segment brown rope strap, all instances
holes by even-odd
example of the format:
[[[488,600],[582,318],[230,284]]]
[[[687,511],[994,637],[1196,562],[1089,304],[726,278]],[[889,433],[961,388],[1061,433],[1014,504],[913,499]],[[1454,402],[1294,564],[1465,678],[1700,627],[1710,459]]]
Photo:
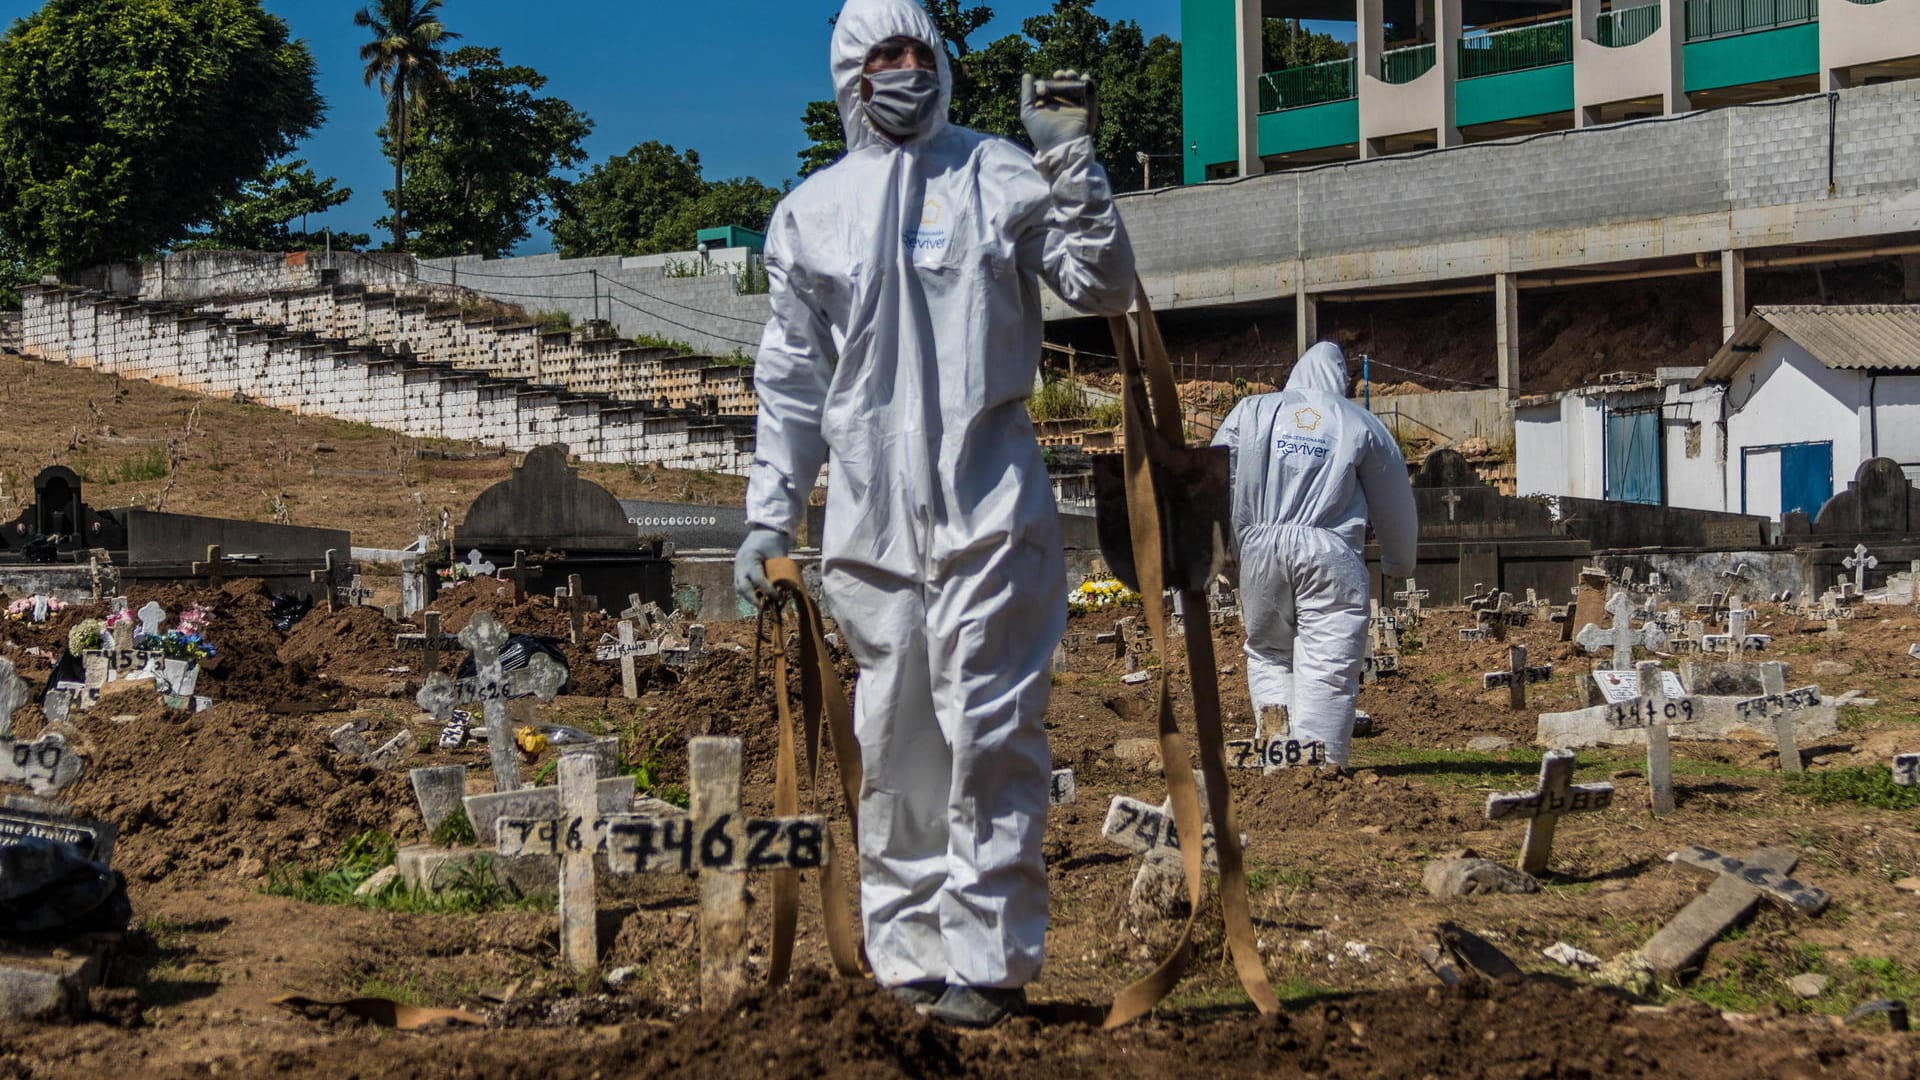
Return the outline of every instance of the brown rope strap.
[[[836,673],[824,639],[824,623],[792,558],[767,559],[766,570],[776,595],[767,608],[775,616],[774,685],[779,736],[774,812],[777,817],[800,814],[795,744],[790,703],[790,675],[782,610],[790,604],[798,617],[802,711],[808,766],[808,789],[816,813],[823,803],[818,781],[819,743],[823,727],[831,739],[857,852],[857,807],[862,778],[862,761],[847,697]],[[865,955],[847,903],[847,859],[835,850],[832,831],[827,832],[828,865],[817,877],[829,953],[836,970],[845,978],[865,975]],[[786,981],[790,968],[799,908],[800,870],[783,870],[774,872],[774,924],[768,983],[776,986]]]
[[[1124,462],[1135,573],[1156,652],[1162,659],[1156,690],[1160,754],[1177,831],[1188,840],[1180,847],[1190,902],[1189,916],[1170,954],[1150,973],[1124,989],[1113,1002],[1103,1026],[1118,1027],[1150,1011],[1180,981],[1191,958],[1192,938],[1203,903],[1201,812],[1189,758],[1166,681],[1169,663],[1162,522],[1152,465],[1167,458],[1169,448],[1185,447],[1177,395],[1162,341],[1143,287],[1137,284],[1138,334],[1124,316],[1109,320],[1124,378]],[[1226,938],[1241,986],[1263,1014],[1279,1010],[1259,956],[1252,928],[1242,852],[1227,777],[1207,598],[1202,590],[1182,590],[1197,739],[1215,837]]]

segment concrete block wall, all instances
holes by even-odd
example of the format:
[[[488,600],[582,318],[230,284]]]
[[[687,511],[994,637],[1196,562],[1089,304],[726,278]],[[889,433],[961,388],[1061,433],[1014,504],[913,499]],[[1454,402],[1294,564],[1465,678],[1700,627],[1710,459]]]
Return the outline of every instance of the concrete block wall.
[[[471,440],[518,450],[562,440],[585,460],[652,463],[744,475],[752,459],[752,424],[743,418],[705,416],[623,402],[357,348],[345,341],[183,309],[175,305],[115,299],[93,291],[65,287],[29,289],[23,297],[21,350],[44,359],[102,370],[216,396],[241,397],[271,407],[362,422],[414,436]]]
[[[195,310],[368,344],[403,347],[414,358],[514,378],[520,378],[672,408],[717,409],[721,415],[752,416],[757,410],[750,366],[701,356],[684,356],[671,349],[641,346],[617,335],[604,323],[574,331],[546,330],[530,322],[477,317],[407,296],[340,286],[198,301]]]

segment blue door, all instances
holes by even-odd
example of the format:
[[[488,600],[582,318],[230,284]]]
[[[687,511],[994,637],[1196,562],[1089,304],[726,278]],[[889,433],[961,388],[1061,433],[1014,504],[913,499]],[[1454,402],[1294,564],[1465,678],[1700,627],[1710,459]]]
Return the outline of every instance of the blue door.
[[[1657,409],[1609,412],[1606,422],[1606,499],[1656,505],[1663,504],[1661,448],[1661,415]]]
[[[1781,514],[1799,510],[1813,517],[1833,494],[1832,447],[1830,441],[1782,446],[1780,450],[1780,468]]]

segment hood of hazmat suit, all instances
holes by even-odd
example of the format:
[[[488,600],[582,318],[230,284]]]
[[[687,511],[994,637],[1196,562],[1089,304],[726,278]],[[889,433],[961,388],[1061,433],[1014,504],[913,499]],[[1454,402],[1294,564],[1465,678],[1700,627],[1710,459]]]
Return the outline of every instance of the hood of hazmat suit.
[[[1366,657],[1369,581],[1362,555],[1369,521],[1377,534],[1385,576],[1402,577],[1412,573],[1417,543],[1417,514],[1404,460],[1396,441],[1374,415],[1346,398],[1347,368],[1339,347],[1322,341],[1298,360],[1283,392],[1247,397],[1234,406],[1213,442],[1232,448],[1235,528],[1240,553],[1242,610],[1246,628],[1249,684],[1258,724],[1270,706],[1286,707],[1294,739],[1323,741],[1329,761],[1344,766],[1349,753],[1356,683]]]
[[[1049,661],[1064,626],[1066,582],[1052,491],[1025,406],[1041,351],[1041,283],[1082,312],[1123,313],[1133,297],[1133,257],[1090,138],[1074,139],[1036,158],[1016,144],[948,123],[951,78],[944,43],[924,9],[914,0],[849,0],[832,33],[831,71],[849,152],[787,195],[770,220],[765,251],[772,313],[756,360],[757,438],[746,503],[749,522],[793,534],[824,462],[831,471],[821,548],[824,594],[861,669],[855,715],[866,771],[859,813],[863,904],[869,956],[883,985],[938,979],[986,987],[1024,985],[1039,968],[1046,918],[1046,879],[1040,851],[1051,765],[1044,733]],[[896,140],[875,127],[861,101],[862,67],[875,44],[900,35],[926,43],[937,59],[940,108],[914,135]]]

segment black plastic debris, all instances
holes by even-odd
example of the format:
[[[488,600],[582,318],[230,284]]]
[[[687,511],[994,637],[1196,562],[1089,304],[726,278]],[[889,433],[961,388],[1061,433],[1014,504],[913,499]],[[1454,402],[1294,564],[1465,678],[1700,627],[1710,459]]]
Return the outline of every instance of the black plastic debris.
[[[499,653],[503,675],[526,667],[536,652],[544,653],[565,671],[569,669],[564,653],[548,640],[528,635],[510,635]],[[475,677],[477,667],[470,652],[463,660],[457,671],[457,678],[466,679]],[[562,685],[559,692],[565,694],[570,687],[570,672],[569,677]]]
[[[274,629],[283,633],[290,631],[312,608],[312,599],[297,593],[273,596],[269,612],[269,620]]]
[[[0,845],[0,934],[15,936],[125,929],[133,915],[121,873],[89,859],[71,843],[29,836]]]

